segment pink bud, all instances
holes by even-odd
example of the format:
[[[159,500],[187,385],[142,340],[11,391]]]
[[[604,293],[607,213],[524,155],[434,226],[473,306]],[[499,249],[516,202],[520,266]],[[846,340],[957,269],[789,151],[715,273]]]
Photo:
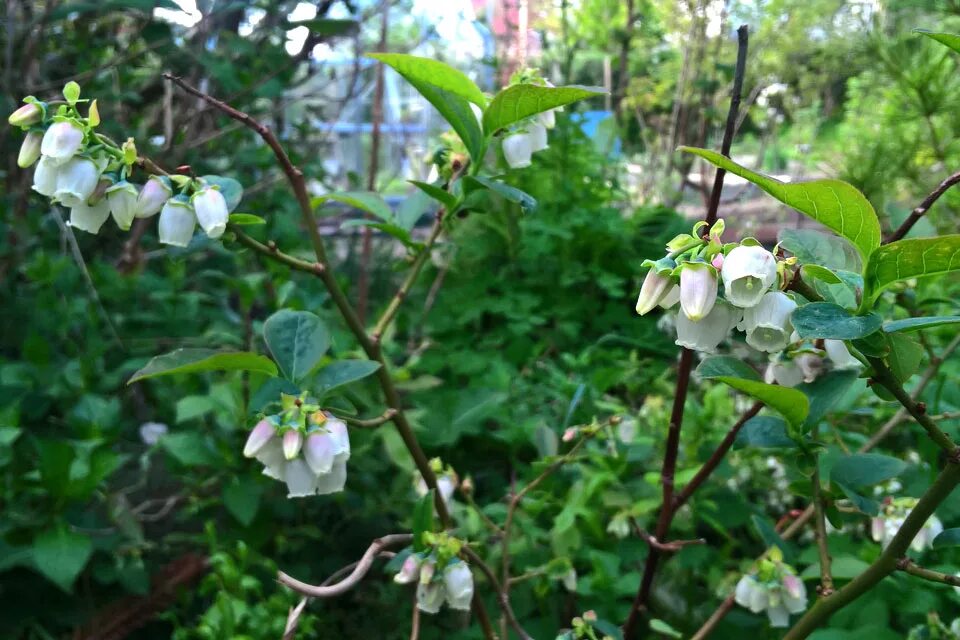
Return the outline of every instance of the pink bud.
[[[655,268],[651,268],[648,272],[644,280],[636,305],[637,314],[644,315],[657,306],[670,290],[671,278],[667,275],[658,274]]]
[[[303,437],[299,430],[294,429],[290,429],[283,434],[282,441],[283,452],[286,459],[289,460],[296,458],[299,453],[303,443]]]
[[[27,127],[40,121],[42,117],[42,109],[37,103],[29,103],[20,107],[11,114],[8,118],[8,123],[14,126]]]
[[[411,554],[405,560],[399,572],[394,577],[394,582],[401,584],[409,584],[415,582],[418,578],[421,560],[417,555]]]
[[[597,622],[597,613],[593,610],[588,610],[582,616],[585,621],[590,622]]]
[[[712,266],[719,271],[721,271],[724,260],[724,255],[721,253],[717,253],[711,261]]]
[[[697,322],[707,316],[712,310],[717,299],[718,283],[716,274],[709,264],[698,262],[685,263],[680,275],[680,301],[683,312],[691,321]]]
[[[256,426],[251,430],[244,448],[243,454],[245,457],[252,458],[258,453],[275,434],[275,428],[269,421],[264,419],[258,422]]]
[[[576,427],[570,427],[565,430],[562,436],[562,442],[570,442],[575,439],[578,431]]]

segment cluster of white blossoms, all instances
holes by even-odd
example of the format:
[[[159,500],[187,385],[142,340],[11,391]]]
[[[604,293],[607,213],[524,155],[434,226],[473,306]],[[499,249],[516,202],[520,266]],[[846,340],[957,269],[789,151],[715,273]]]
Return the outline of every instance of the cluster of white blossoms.
[[[916,505],[918,500],[914,498],[886,498],[877,517],[873,518],[871,522],[871,535],[875,542],[880,542],[883,548],[887,547],[899,531],[910,512]],[[919,552],[931,546],[934,540],[943,530],[943,526],[938,517],[931,515],[911,542],[911,548]]]
[[[262,418],[250,432],[243,453],[247,458],[255,458],[264,465],[263,474],[286,483],[290,498],[327,494],[342,491],[346,481],[346,465],[350,455],[350,444],[346,423],[330,414],[322,411],[318,405],[307,403],[305,396],[296,397],[283,394],[281,400],[282,412]]]
[[[725,224],[722,219],[713,224],[706,239],[698,233],[705,223],[697,223],[690,234],[680,234],[667,244],[667,255],[659,260],[645,260],[643,266],[649,267],[636,304],[636,311],[643,316],[658,307],[668,310],[679,302],[680,310],[675,323],[677,345],[704,353],[714,353],[734,328],[744,333],[746,344],[757,350],[772,356],[768,379],[786,386],[812,381],[825,368],[824,355],[831,357],[834,369],[860,365],[840,340],[828,340],[815,343],[804,343],[792,328],[791,315],[798,305],[782,288],[785,284],[785,267],[796,262],[793,258],[781,261],[754,239],[747,238],[738,243],[720,243]]]
[[[505,160],[510,168],[524,168],[531,165],[533,154],[548,148],[548,130],[555,127],[555,111],[563,109],[559,108],[545,111],[525,119],[513,125],[510,130],[502,139],[502,148]],[[527,69],[515,75],[510,84],[533,84],[552,87],[552,83],[542,78],[536,69]]]
[[[445,505],[450,509],[453,503],[452,501],[456,490],[460,485],[459,477],[451,466],[445,466],[440,458],[432,458],[429,463],[437,478],[437,489]],[[414,476],[414,489],[417,495],[421,497],[426,495],[429,489],[425,481],[420,473],[416,472]]]
[[[782,561],[782,555],[779,549],[774,546],[766,559],[761,560],[757,572],[742,576],[737,585],[735,592],[735,601],[740,605],[749,609],[754,613],[766,611],[771,627],[787,627],[789,623],[789,616],[804,611],[807,605],[807,595],[805,586],[792,567]]]
[[[438,541],[437,545],[426,551],[412,553],[405,559],[400,571],[394,576],[394,581],[399,584],[408,584],[417,583],[416,599],[418,609],[426,613],[436,614],[444,603],[452,609],[465,611],[470,609],[474,588],[472,573],[468,565],[455,556],[459,542],[441,535],[426,534],[431,538]]]
[[[32,190],[71,210],[68,224],[77,229],[96,235],[111,215],[120,230],[129,230],[135,218],[149,218],[159,213],[159,239],[161,243],[184,247],[190,242],[198,222],[210,238],[219,238],[225,231],[229,214],[227,203],[217,186],[186,175],[152,175],[141,185],[127,180],[137,160],[136,146],[131,138],[120,147],[95,130],[100,121],[95,99],[91,101],[86,118],[78,110],[80,90],[76,83],[69,83],[64,89],[65,104],[43,103],[32,97],[25,99],[26,103],[9,116],[8,122],[27,132],[18,156],[18,165],[25,169],[35,165]]]

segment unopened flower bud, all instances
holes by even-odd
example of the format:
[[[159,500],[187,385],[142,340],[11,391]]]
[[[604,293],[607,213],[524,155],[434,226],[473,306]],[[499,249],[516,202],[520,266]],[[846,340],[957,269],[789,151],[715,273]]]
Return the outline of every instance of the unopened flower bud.
[[[164,176],[151,176],[144,185],[138,197],[136,215],[137,218],[145,218],[153,216],[160,211],[173,194],[173,190],[170,183],[169,179]]]
[[[270,421],[264,419],[259,421],[251,431],[244,447],[243,456],[250,458],[255,457],[272,438],[276,434],[276,429]]]
[[[192,207],[185,197],[180,196],[169,200],[163,205],[159,221],[159,241],[164,244],[181,247],[186,247],[192,239],[196,223],[196,217]],[[141,201],[144,195],[141,191]]]
[[[109,206],[106,201],[101,200],[98,204],[91,205],[81,202],[71,207],[71,213],[69,223],[71,227],[93,234],[97,233],[110,214]]]
[[[316,474],[322,474],[329,473],[333,465],[335,456],[335,442],[329,433],[321,431],[317,431],[312,433],[307,437],[303,447],[305,461]]]
[[[53,197],[67,207],[71,208],[81,204],[86,204],[96,188],[98,183],[100,172],[95,162],[89,158],[75,157],[60,166],[57,173],[56,188]]]
[[[759,246],[742,245],[735,248],[725,257],[721,274],[725,288],[725,298],[734,306],[746,308],[756,305],[767,291],[773,286],[777,278],[777,267],[776,260],[772,253]]]
[[[137,210],[138,189],[136,185],[125,180],[121,180],[107,189],[106,197],[109,204],[111,213],[118,227],[125,231],[130,229]]]
[[[42,135],[38,132],[32,131],[26,134],[26,135],[19,151],[17,163],[20,168],[27,168],[33,165],[41,156],[41,147]]]
[[[399,572],[393,578],[394,582],[400,584],[411,584],[419,579],[420,565],[422,561],[420,557],[415,554],[411,554],[405,559]]]
[[[420,584],[427,584],[432,581],[435,571],[435,562],[432,560],[427,560],[421,564],[419,578]]]
[[[573,441],[576,437],[578,430],[576,427],[568,427],[564,432],[561,438],[563,442],[569,442]]]
[[[504,138],[502,143],[503,153],[509,167],[514,168],[524,168],[531,165],[531,161],[533,149],[530,135],[525,133],[515,133]]]
[[[207,187],[199,191],[193,196],[192,201],[197,219],[206,234],[213,239],[220,238],[225,230],[229,215],[226,201],[219,190]]]
[[[63,164],[72,158],[82,147],[84,133],[79,124],[73,121],[62,121],[53,123],[44,134],[41,143],[41,153],[45,156],[50,157],[56,164]]]
[[[589,610],[585,612],[582,617],[585,621],[590,622],[597,622],[597,613],[593,610]]]
[[[295,429],[290,429],[283,434],[282,441],[283,451],[284,455],[287,460],[292,460],[297,457],[301,449],[303,442],[303,437],[299,430]]]
[[[648,272],[644,280],[636,305],[636,312],[641,315],[644,315],[656,307],[671,289],[672,281],[668,274],[661,274],[657,272],[656,268],[651,268]]]
[[[713,308],[717,298],[718,284],[717,277],[713,267],[705,263],[691,262],[683,265],[680,276],[680,303],[684,314],[692,321],[698,321],[705,317]]]
[[[28,103],[20,107],[11,114],[8,118],[8,123],[13,126],[26,127],[37,123],[41,120],[43,113],[41,106],[36,103]]]

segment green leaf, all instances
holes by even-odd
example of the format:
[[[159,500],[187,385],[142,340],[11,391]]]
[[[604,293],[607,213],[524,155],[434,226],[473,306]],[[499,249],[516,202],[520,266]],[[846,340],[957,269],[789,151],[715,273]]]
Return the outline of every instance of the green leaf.
[[[913,31],[936,41],[948,47],[956,52],[960,53],[960,35],[942,32],[933,32],[922,29],[916,29]]]
[[[387,222],[393,222],[393,213],[390,207],[377,192],[366,191],[354,191],[350,192],[335,192],[314,198],[311,204],[315,207],[321,206],[329,201],[336,201],[371,214],[380,219]]]
[[[308,20],[293,22],[288,22],[291,29],[303,26],[308,28],[313,34],[326,38],[350,34],[357,31],[359,24],[356,20],[344,19],[317,18]]]
[[[336,388],[357,381],[373,374],[380,368],[380,363],[370,360],[342,360],[333,363],[319,370],[315,378],[317,395],[323,395]]]
[[[243,193],[243,188],[240,182],[232,178],[216,175],[205,175],[200,178],[200,180],[209,184],[217,187],[227,203],[227,208],[229,212],[233,212],[239,204],[242,199]]]
[[[872,453],[859,453],[839,457],[832,467],[830,473],[831,482],[836,482],[854,489],[877,484],[895,477],[900,474],[907,468],[907,464],[901,460],[890,456]]]
[[[414,506],[412,522],[413,540],[413,547],[414,551],[419,552],[424,550],[428,547],[423,539],[423,533],[432,532],[435,526],[434,519],[434,490],[430,489]]]
[[[797,427],[802,425],[809,411],[809,403],[806,395],[797,390],[777,385],[766,384],[755,379],[745,379],[739,376],[721,375],[706,375],[698,369],[701,377],[715,379],[728,385],[762,402],[782,415],[788,422]],[[706,373],[711,373],[709,367]],[[754,371],[754,377],[758,377]]]
[[[933,541],[932,546],[934,548],[943,548],[947,547],[960,546],[960,528],[951,528],[943,530]]]
[[[285,378],[295,382],[299,381],[313,369],[330,346],[330,335],[325,325],[319,317],[312,313],[304,311],[281,310],[273,314],[264,322],[263,329],[264,340]]]
[[[858,371],[849,370],[833,371],[819,377],[811,383],[803,383],[794,388],[802,392],[809,398],[810,408],[805,425],[811,427],[817,423],[839,402],[844,398],[859,376]]]
[[[70,469],[75,457],[74,447],[68,442],[61,440],[48,439],[38,441],[39,467],[41,480],[45,488],[55,497],[63,497],[68,493],[70,482]]]
[[[745,423],[737,435],[734,446],[738,448],[745,447],[770,448],[782,448],[797,447],[796,442],[789,437],[785,421],[781,418],[774,416],[756,416]]]
[[[486,97],[477,85],[460,71],[442,62],[428,58],[396,53],[368,53],[367,57],[378,60],[389,66],[415,86],[419,83],[426,83],[444,91],[458,96],[483,108],[487,102]]]
[[[750,380],[761,381],[760,374],[748,364],[742,360],[731,356],[712,356],[703,360],[696,370],[696,372],[700,377],[708,379],[723,376],[728,376]]]
[[[261,483],[252,478],[245,476],[233,478],[223,489],[224,506],[237,521],[245,527],[249,526],[253,521],[259,509],[261,497],[264,489]]]
[[[213,411],[216,406],[212,398],[207,395],[192,395],[184,397],[177,401],[175,408],[176,417],[175,423],[180,424],[207,414]]]
[[[649,621],[651,631],[674,638],[682,638],[683,634],[675,629],[667,623],[659,619],[654,618]]]
[[[495,96],[483,113],[483,125],[485,133],[489,136],[501,129],[536,114],[592,97],[606,93],[602,88],[579,86],[549,87],[530,84],[518,84],[504,89]]]
[[[828,284],[842,284],[843,281],[832,271],[828,268],[815,264],[804,264],[801,268],[801,274],[804,280],[814,279],[818,279]]]
[[[848,555],[841,555],[833,558],[831,565],[831,574],[834,579],[846,580],[850,580],[856,577],[871,566],[857,557]],[[820,567],[819,562],[815,562],[807,567],[802,573],[800,577],[804,579],[814,579],[820,577]]]
[[[212,454],[207,441],[202,434],[195,431],[186,431],[188,432],[169,433],[161,437],[159,441],[160,446],[170,454],[176,461],[185,466],[209,466],[215,464],[218,459]]]
[[[228,218],[228,222],[239,226],[256,225],[262,225],[266,223],[266,219],[257,215],[246,213],[231,213]]]
[[[352,219],[344,222],[340,228],[365,227],[369,227],[380,231],[395,238],[408,247],[413,246],[417,244],[413,239],[407,230],[393,223],[383,223],[368,219]]]
[[[176,374],[211,371],[245,370],[277,376],[277,367],[270,359],[264,356],[248,352],[233,352],[196,348],[183,348],[170,353],[154,357],[147,364],[133,375],[127,384],[153,377]]]
[[[431,103],[451,126],[464,143],[472,160],[479,162],[483,153],[485,142],[477,117],[469,105],[473,103],[482,108],[486,103],[486,98],[477,86],[461,72],[441,62],[430,59],[403,54],[374,53],[367,56],[381,61],[394,69],[421,93],[427,101]]]
[[[875,500],[862,495],[842,482],[834,480],[833,482],[860,512],[870,516],[878,516],[880,504]]]
[[[74,105],[79,99],[81,92],[79,84],[74,81],[67,82],[63,89],[63,95],[65,99],[70,105]]]
[[[853,315],[850,311],[834,303],[824,302],[814,302],[800,306],[792,313],[791,320],[794,328],[802,339],[828,339],[849,340],[861,338],[873,334],[882,326],[882,318],[874,313],[862,316]]]
[[[803,182],[785,183],[765,175],[754,172],[713,151],[689,147],[680,147],[680,150],[695,154],[720,167],[751,182],[775,198],[826,226],[852,242],[864,259],[880,245],[881,234],[879,221],[871,204],[860,191],[846,182],[830,179],[823,179]]]
[[[930,238],[915,238],[900,240],[880,247],[870,256],[864,271],[865,291],[865,303],[872,304],[883,290],[891,284],[900,280],[943,274],[960,269],[960,233]]]
[[[882,329],[888,333],[903,333],[910,332],[937,326],[960,323],[960,316],[930,316],[926,317],[915,317],[884,323]]]
[[[834,235],[810,229],[782,229],[777,235],[782,248],[796,257],[803,265],[819,265],[834,270],[844,270],[858,273],[862,271],[862,261],[857,251],[847,239]]]
[[[449,213],[456,209],[458,202],[456,197],[444,189],[438,186],[424,182],[415,180],[409,180],[409,182],[435,200],[441,203]]]
[[[65,523],[61,522],[52,528],[41,533],[34,539],[32,549],[34,563],[38,571],[66,592],[70,593],[74,582],[87,563],[93,552],[93,546],[89,537],[69,530]]]
[[[793,554],[793,549],[776,531],[773,525],[765,518],[759,515],[755,514],[750,517],[752,522],[766,547],[778,547],[787,559]]]
[[[895,377],[902,383],[906,381],[919,371],[924,351],[920,343],[907,335],[899,333],[889,334],[890,352],[886,358],[888,364]]]
[[[537,205],[537,201],[527,193],[519,189],[506,184],[506,183],[483,176],[478,175],[476,176],[467,176],[464,181],[473,184],[478,184],[482,187],[490,190],[511,202],[519,204],[524,212],[528,213],[534,210]]]

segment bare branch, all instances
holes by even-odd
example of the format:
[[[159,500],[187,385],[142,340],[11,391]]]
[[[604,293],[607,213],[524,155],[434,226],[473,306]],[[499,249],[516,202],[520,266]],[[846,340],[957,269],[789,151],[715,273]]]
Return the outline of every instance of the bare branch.
[[[885,239],[885,243],[889,243],[902,239],[927,212],[940,197],[953,186],[960,183],[960,172],[956,172],[940,183],[937,188],[926,197],[911,213],[898,228]]]

